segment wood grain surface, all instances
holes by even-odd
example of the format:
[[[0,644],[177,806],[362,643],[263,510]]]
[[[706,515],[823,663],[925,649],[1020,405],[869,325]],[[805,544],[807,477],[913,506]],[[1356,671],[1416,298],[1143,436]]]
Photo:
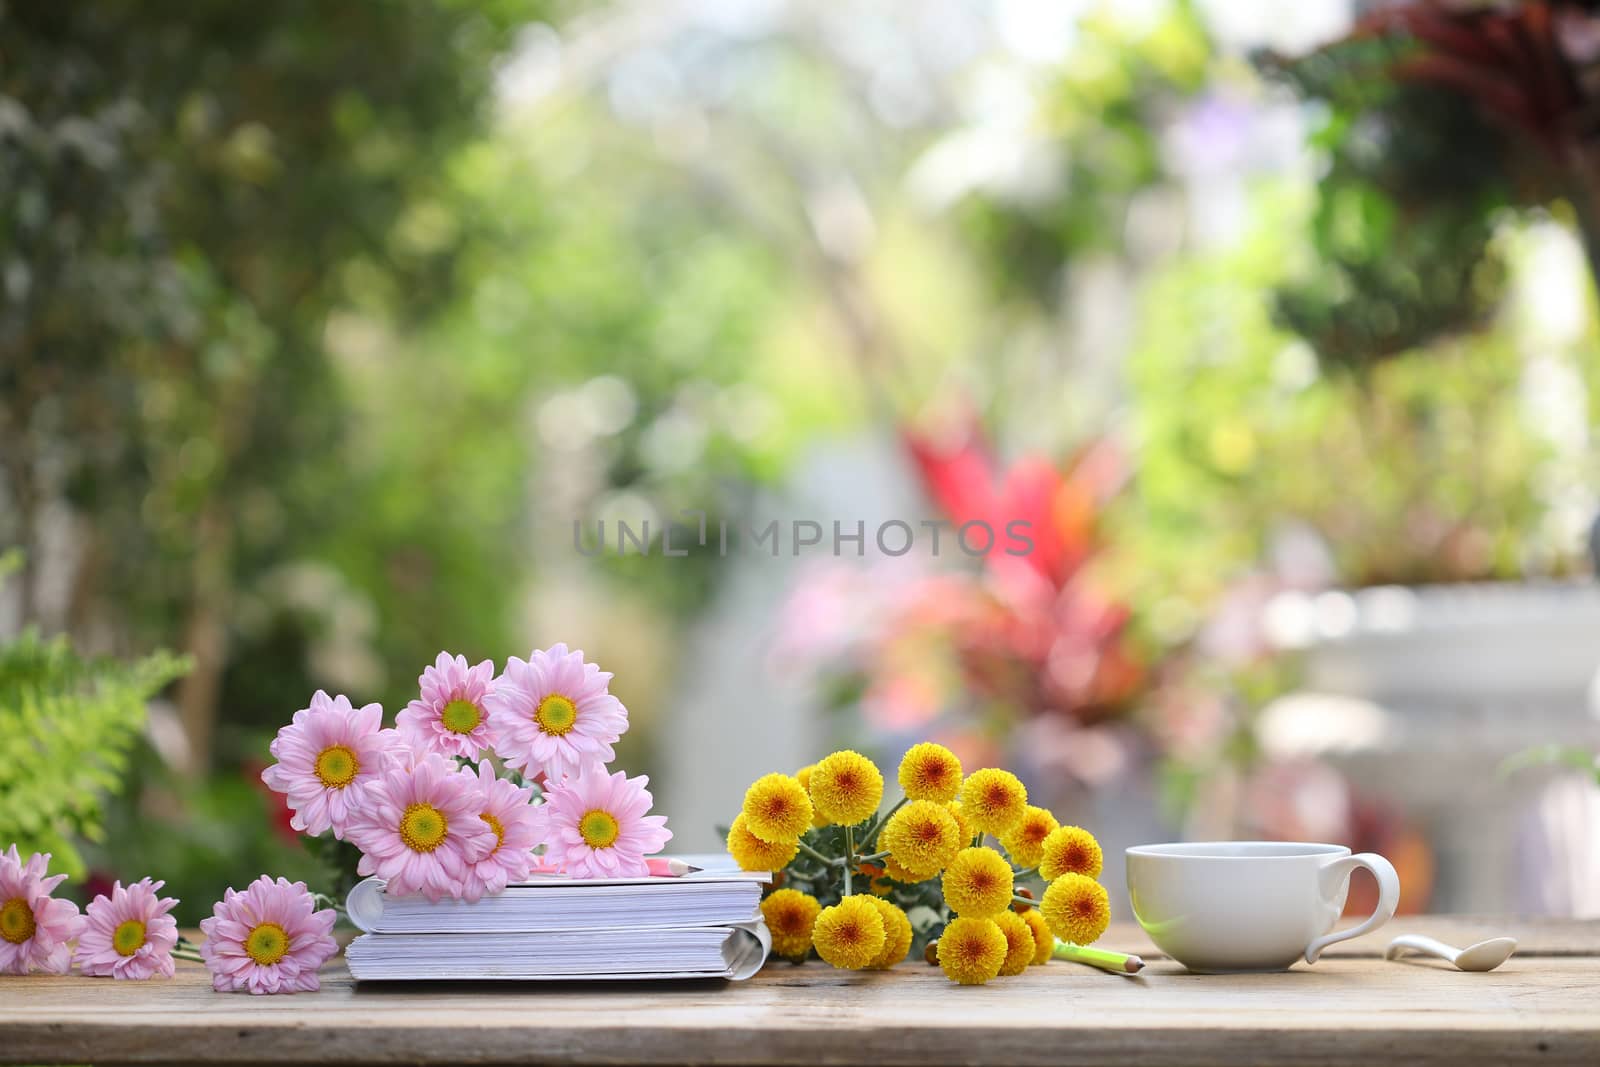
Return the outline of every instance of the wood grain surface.
[[[1102,946],[1146,953],[1150,964],[1139,977],[1121,977],[1061,961],[979,988],[956,988],[934,968],[911,961],[887,973],[840,973],[820,964],[772,964],[748,983],[500,985],[447,983],[355,986],[338,960],[327,966],[319,994],[267,997],[214,994],[200,965],[180,963],[176,980],[139,983],[38,976],[0,978],[0,1063],[155,1063],[916,1064],[1222,1064],[1489,1063],[1600,1064],[1600,922],[1408,919],[1340,948],[1346,953],[1278,975],[1195,976],[1155,954],[1136,927],[1113,926]],[[1437,961],[1385,962],[1378,957],[1390,934],[1405,931],[1464,941],[1506,932],[1524,940],[1518,954],[1496,972],[1464,975]]]

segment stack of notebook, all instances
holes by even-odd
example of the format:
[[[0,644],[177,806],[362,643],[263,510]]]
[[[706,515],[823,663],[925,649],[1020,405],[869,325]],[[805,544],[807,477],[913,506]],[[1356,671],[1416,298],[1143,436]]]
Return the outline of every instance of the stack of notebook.
[[[555,876],[536,877],[476,903],[388,897],[380,880],[370,879],[357,885],[346,902],[350,920],[364,933],[346,948],[346,963],[356,980],[535,980],[704,978],[745,979],[758,971],[770,949],[770,938],[758,909],[767,874],[742,872],[725,856],[683,857],[700,870],[682,876],[584,880]]]

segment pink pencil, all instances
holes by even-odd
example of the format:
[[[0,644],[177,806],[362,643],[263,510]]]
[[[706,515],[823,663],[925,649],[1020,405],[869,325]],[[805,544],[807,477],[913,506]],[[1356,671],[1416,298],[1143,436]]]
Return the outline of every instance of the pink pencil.
[[[648,874],[653,877],[680,877],[703,870],[676,858],[660,857],[647,858]],[[564,873],[557,868],[540,865],[530,873],[542,875],[558,875]]]

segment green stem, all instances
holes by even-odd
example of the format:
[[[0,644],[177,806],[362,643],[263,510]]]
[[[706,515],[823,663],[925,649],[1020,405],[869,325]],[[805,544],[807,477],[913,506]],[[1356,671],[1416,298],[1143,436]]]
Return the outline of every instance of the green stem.
[[[337,918],[348,919],[348,913],[343,903],[333,896],[322,893],[312,893],[313,907],[319,910],[326,909],[332,909],[335,913]]]
[[[204,963],[204,958],[196,951],[180,948],[174,948],[171,953],[174,959],[200,963]]]
[[[1038,872],[1038,866],[1023,868],[1014,870],[1014,880],[1028,877]]]
[[[801,851],[815,859],[831,866],[836,866],[841,865],[843,861],[841,859],[827,856],[801,840],[798,842],[798,846]]]
[[[1039,901],[1035,899],[1017,894],[1013,894],[1013,902],[1025,904],[1031,907],[1039,907]]]
[[[858,856],[859,862],[872,862],[886,858],[892,853],[886,850]]]
[[[852,871],[855,862],[854,827],[845,827],[845,845],[846,851],[844,859],[844,896],[852,895]]]

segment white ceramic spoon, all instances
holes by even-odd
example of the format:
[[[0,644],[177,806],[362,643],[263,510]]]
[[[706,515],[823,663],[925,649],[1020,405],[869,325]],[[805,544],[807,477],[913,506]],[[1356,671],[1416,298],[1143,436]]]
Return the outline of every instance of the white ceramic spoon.
[[[1393,960],[1409,950],[1445,959],[1464,972],[1483,972],[1493,970],[1510,957],[1517,946],[1516,938],[1500,937],[1483,940],[1463,949],[1459,949],[1433,938],[1421,935],[1407,934],[1392,939],[1384,958]]]

